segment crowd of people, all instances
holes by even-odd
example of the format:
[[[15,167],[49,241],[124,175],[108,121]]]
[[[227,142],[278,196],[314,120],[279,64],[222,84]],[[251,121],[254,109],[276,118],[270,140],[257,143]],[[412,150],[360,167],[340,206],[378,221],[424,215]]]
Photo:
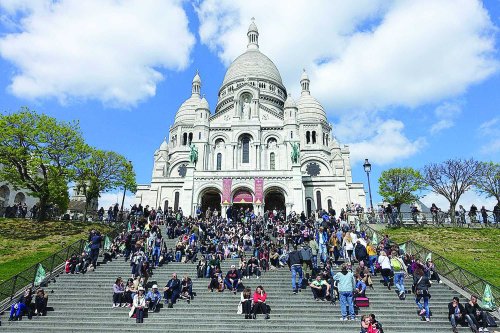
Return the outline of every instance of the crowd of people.
[[[352,209],[347,206],[337,218],[335,210],[313,212],[311,217],[293,212],[287,215],[282,211],[268,211],[262,216],[253,212],[248,208],[232,208],[226,212],[226,217],[222,217],[218,210],[209,208],[205,212],[197,211],[196,217],[184,216],[181,210],[174,212],[170,209],[164,213],[159,210],[143,209],[139,215],[134,208],[134,218],[127,231],[121,233],[104,252],[105,260],[121,257],[130,264],[130,277],[125,281],[119,276],[113,285],[112,307],[128,307],[130,316],[135,317],[137,323],[142,323],[146,313],[159,311],[162,302],[170,309],[181,299],[189,303],[196,295],[193,291],[193,282],[188,275],[179,278],[175,272],[162,289],[156,284],[147,283],[156,268],[174,261],[196,265],[197,278],[206,279],[206,285],[209,291],[240,293],[238,313],[244,314],[246,319],[254,318],[261,312],[266,319],[270,319],[270,308],[267,304],[268,295],[260,284],[254,292],[244,286],[244,279],[258,279],[269,270],[289,269],[291,276],[291,295],[309,288],[313,299],[319,301],[340,302],[341,320],[356,320],[356,308],[369,305],[369,290],[374,288],[374,277],[380,275],[382,284],[389,289],[394,288],[399,299],[404,300],[412,289],[419,315],[423,321],[431,321],[430,300],[431,281],[442,283],[431,258],[423,262],[415,256],[405,253],[387,235],[374,244],[361,229],[347,218]],[[102,236],[93,231],[89,236],[90,248],[80,256],[72,255],[67,266],[67,273],[83,273],[90,267],[95,268]],[[361,317],[361,333],[383,333],[382,325],[372,315]],[[485,328],[479,329],[478,320],[484,325],[482,315],[467,318],[463,319],[474,329],[486,332]],[[239,260],[224,273],[221,263],[230,258]],[[175,241],[175,247],[168,248],[165,242],[167,238]],[[410,275],[413,282],[411,288],[405,286],[405,279]]]

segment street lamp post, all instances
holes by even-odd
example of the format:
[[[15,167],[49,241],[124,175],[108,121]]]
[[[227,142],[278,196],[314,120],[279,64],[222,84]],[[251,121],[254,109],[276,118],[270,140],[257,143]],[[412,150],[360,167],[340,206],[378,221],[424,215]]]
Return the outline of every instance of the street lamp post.
[[[126,182],[124,185],[124,190],[122,199],[120,215],[121,216],[120,220],[123,221],[123,217],[124,203],[127,187],[126,189]],[[127,166],[132,167],[132,163],[129,159],[128,163],[130,164]]]
[[[370,203],[371,211],[373,214],[373,206],[372,199],[371,188],[370,179],[369,175],[371,171],[371,165],[368,160],[369,159],[365,159],[365,161],[363,165],[365,171],[367,175],[369,191]]]

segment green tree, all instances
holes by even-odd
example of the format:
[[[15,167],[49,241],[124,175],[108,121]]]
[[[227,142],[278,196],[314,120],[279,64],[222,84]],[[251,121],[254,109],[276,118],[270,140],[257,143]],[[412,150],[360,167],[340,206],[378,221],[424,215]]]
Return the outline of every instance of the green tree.
[[[468,190],[474,185],[480,174],[480,163],[472,159],[465,160],[463,159],[452,159],[439,163],[433,163],[429,164],[424,167],[424,175],[425,183],[430,187],[432,191],[445,197],[450,204],[449,210],[452,223],[455,224],[456,220],[455,213],[457,204],[462,194]]]
[[[65,211],[69,201],[67,187],[68,182],[75,178],[75,164],[87,156],[89,148],[84,141],[77,122],[62,122],[43,114],[38,114],[24,106],[18,113],[0,115],[0,162],[3,166],[0,170],[0,179],[9,182],[15,187],[28,189],[29,194],[39,199],[39,210],[37,216],[38,221],[43,221],[46,217],[47,210],[49,205],[58,205],[58,211],[61,213]]]
[[[498,203],[500,204],[500,164],[491,162],[480,162],[480,171],[478,176],[474,184],[477,192],[484,195],[488,198],[489,197],[495,197]]]
[[[383,171],[379,179],[379,193],[385,201],[396,207],[399,215],[402,204],[411,204],[420,198],[417,193],[425,188],[425,184],[422,176],[420,172],[410,167],[404,168],[395,168]]]
[[[115,189],[125,187],[130,191],[135,192],[136,188],[135,174],[129,161],[121,155],[115,152],[92,149],[89,157],[78,163],[77,172],[77,179],[78,184],[83,190],[86,200],[84,219],[86,219],[88,209],[92,200],[100,198],[100,194]]]

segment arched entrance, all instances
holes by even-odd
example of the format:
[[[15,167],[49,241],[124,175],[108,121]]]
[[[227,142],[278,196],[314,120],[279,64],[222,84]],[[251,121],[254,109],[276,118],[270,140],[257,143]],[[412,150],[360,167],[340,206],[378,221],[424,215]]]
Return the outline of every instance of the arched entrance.
[[[235,192],[233,198],[232,203],[233,201],[233,210],[240,210],[242,207],[244,211],[248,208],[253,211],[253,196],[250,191],[249,191],[245,189],[240,189]]]
[[[24,203],[26,201],[26,197],[24,193],[20,192],[18,192],[15,197],[14,201],[16,204],[19,203]]]
[[[211,189],[204,192],[201,197],[201,210],[204,214],[209,207],[212,212],[216,208],[220,215],[221,209],[221,197],[220,193],[216,190],[215,189]]]
[[[9,202],[10,190],[8,186],[4,185],[0,187],[0,208],[8,206]]]
[[[283,193],[281,191],[277,190],[272,190],[267,193],[266,194],[264,200],[264,211],[270,211],[274,210],[281,211],[285,211],[286,208],[285,203],[285,197]]]

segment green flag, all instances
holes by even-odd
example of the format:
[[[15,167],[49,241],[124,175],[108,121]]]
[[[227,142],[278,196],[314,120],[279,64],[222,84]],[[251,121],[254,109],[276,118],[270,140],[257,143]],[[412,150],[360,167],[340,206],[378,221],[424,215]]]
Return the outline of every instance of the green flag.
[[[483,294],[482,303],[482,308],[488,310],[493,310],[495,306],[494,303],[494,299],[493,294],[492,294],[490,285],[486,284],[485,289]]]
[[[400,244],[399,248],[402,252],[406,254],[406,243],[405,243],[401,245]]]
[[[132,229],[131,224],[129,221],[128,224],[127,231],[131,231]]]
[[[110,249],[111,247],[111,242],[108,236],[105,236],[104,245],[104,250],[106,250],[106,251]]]
[[[90,243],[87,243],[84,248],[84,252],[89,253],[90,253],[91,249],[90,248]]]
[[[378,238],[376,233],[373,233],[372,238],[372,242],[373,244],[378,245]]]
[[[46,273],[45,270],[41,264],[39,264],[37,269],[35,278],[34,283],[37,286],[41,284],[45,278],[46,277]]]

